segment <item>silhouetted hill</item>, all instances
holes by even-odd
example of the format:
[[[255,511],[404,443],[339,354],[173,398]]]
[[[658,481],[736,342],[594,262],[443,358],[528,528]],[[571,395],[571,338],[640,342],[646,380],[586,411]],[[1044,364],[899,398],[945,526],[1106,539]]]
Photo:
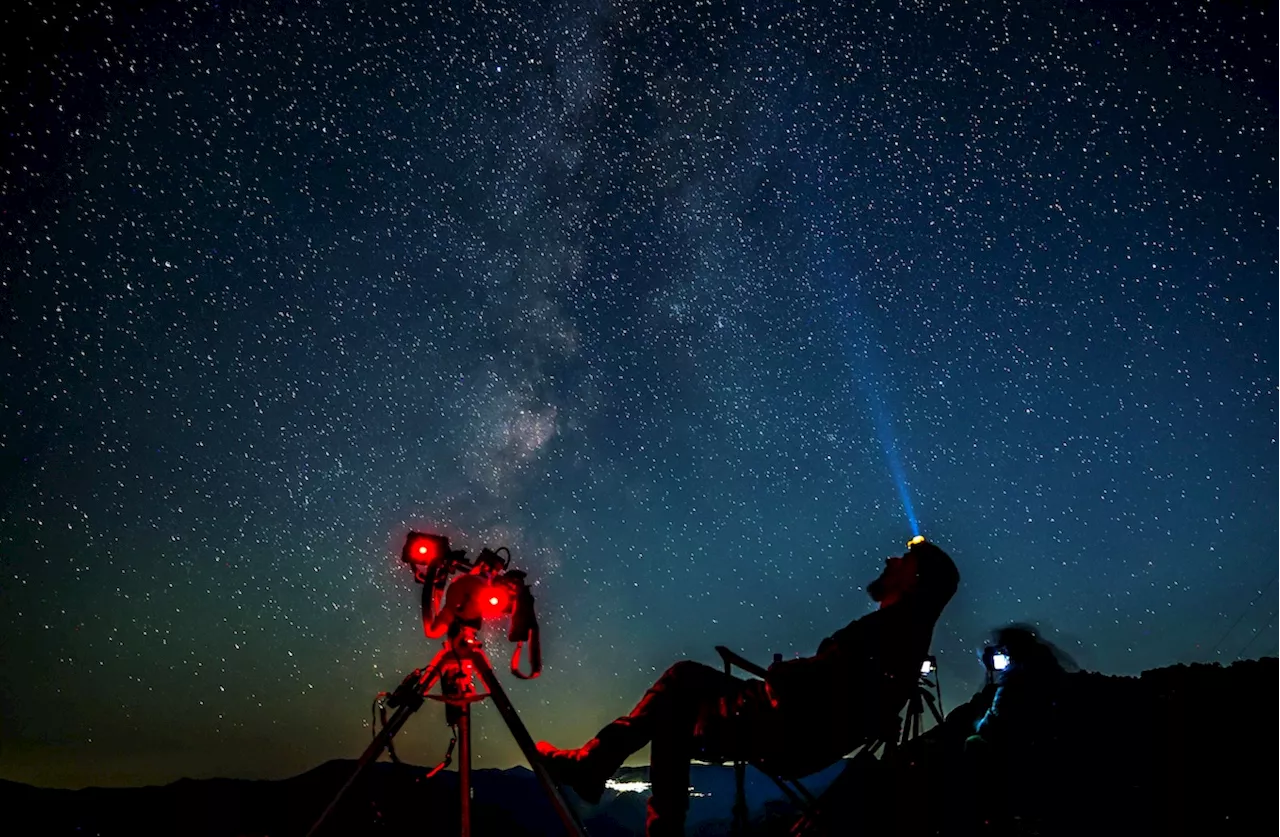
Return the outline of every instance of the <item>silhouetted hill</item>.
[[[849,770],[833,784],[819,821],[838,824],[858,823],[866,833],[905,835],[969,834],[1034,835],[1245,835],[1277,833],[1276,709],[1279,698],[1276,658],[1221,665],[1180,665],[1145,672],[1138,678],[1080,672],[1052,678],[1052,689],[1022,691],[1023,706],[1005,706],[1008,726],[973,741],[974,723],[990,707],[993,689],[987,689],[948,714],[945,722],[865,772]],[[778,811],[767,833],[790,833],[795,814]],[[816,829],[798,832],[806,837],[822,833]]]
[[[47,790],[7,782],[0,786],[0,803],[7,811],[29,811],[42,834],[114,835],[179,834],[207,837],[240,837],[303,834],[355,767],[354,760],[333,760],[296,777],[277,781],[215,780],[181,780],[162,787],[113,789]],[[445,772],[427,781],[424,767],[378,762],[347,796],[330,821],[331,834],[457,833],[457,773]],[[523,837],[555,833],[559,822],[528,768],[473,771],[475,833]]]
[[[1276,834],[1276,659],[1221,665],[1178,666],[1146,672],[1140,678],[1074,673],[1038,722],[1040,732],[1009,743],[996,759],[975,766],[963,743],[990,696],[981,693],[948,715],[947,722],[905,747],[894,762],[872,763],[867,775],[838,764],[807,782],[812,790],[832,789],[824,798],[824,819],[830,834],[1194,834]],[[280,781],[181,780],[162,787],[56,790],[0,781],[0,801],[8,823],[31,823],[21,833],[48,835],[188,835],[195,837],[292,837],[302,834],[353,770],[354,761],[331,761],[303,774]],[[326,835],[448,835],[457,833],[457,774],[446,771],[427,781],[425,768],[379,762],[347,796],[326,829]],[[539,837],[562,834],[559,821],[529,769],[474,770],[474,833],[479,837]],[[689,835],[727,835],[734,781],[731,768],[695,764],[691,781],[700,795],[691,800]],[[644,794],[608,792],[600,806],[580,808],[591,837],[620,837],[643,833]],[[797,817],[766,776],[748,771],[754,834],[786,834]],[[644,780],[646,770],[628,767],[618,780]]]
[[[197,837],[286,837],[303,834],[355,768],[355,760],[333,760],[288,780],[266,781],[217,779],[180,781],[158,787],[68,790],[44,789],[0,780],[0,805],[11,814],[18,811],[39,824],[39,834],[102,835],[182,834]],[[458,789],[456,772],[446,771],[427,781],[427,768],[383,762],[375,765],[344,799],[324,831],[331,835],[374,834],[456,834],[458,829]],[[473,831],[477,836],[530,837],[562,834],[560,822],[530,769],[519,767],[506,770],[473,770]],[[629,837],[642,833],[646,794],[607,792],[599,806],[579,808],[592,837]],[[732,768],[695,764],[691,776],[700,796],[691,801],[690,827],[727,818],[733,795]],[[767,778],[758,773],[750,778],[748,788],[757,809],[781,795]],[[617,776],[618,781],[644,781],[648,776],[645,768],[624,768]],[[828,782],[839,767],[826,771]]]

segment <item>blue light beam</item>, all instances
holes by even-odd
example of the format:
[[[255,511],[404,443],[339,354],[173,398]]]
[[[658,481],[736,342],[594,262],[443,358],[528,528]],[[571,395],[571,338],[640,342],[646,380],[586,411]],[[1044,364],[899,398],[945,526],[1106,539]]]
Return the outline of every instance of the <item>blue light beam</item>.
[[[895,483],[903,505],[903,509],[913,537],[920,534],[920,529],[905,471],[887,409],[880,393],[876,388],[874,380],[864,384],[880,443],[884,451],[889,470]]]
[[[866,399],[879,442],[884,452],[889,472],[897,488],[913,538],[921,532],[889,410],[884,397],[882,383],[884,377],[881,364],[877,360],[875,348],[882,354],[885,350],[871,321],[862,315],[853,297],[854,283],[850,282],[840,285],[837,279],[835,297],[840,340],[845,352],[851,375]]]

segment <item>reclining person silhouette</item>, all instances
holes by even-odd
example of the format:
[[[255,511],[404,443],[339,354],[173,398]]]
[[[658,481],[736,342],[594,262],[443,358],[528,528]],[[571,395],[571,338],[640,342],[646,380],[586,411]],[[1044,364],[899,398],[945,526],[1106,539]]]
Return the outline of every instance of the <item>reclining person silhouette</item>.
[[[877,760],[849,765],[820,796],[819,804],[788,832],[793,837],[811,837],[828,833],[827,824],[856,821],[859,833],[908,837],[944,834],[1078,834],[1097,824],[1074,814],[1075,809],[1112,811],[1117,807],[1098,804],[1099,791],[1094,791],[1095,806],[1072,805],[1060,794],[1067,776],[1099,776],[1105,769],[1101,763],[1073,758],[1072,750],[1086,752],[1091,760],[1100,756],[1092,730],[1081,725],[1073,705],[1079,700],[1069,681],[1076,665],[1028,624],[1016,623],[994,630],[982,656],[990,675],[989,683],[968,701],[953,708],[944,721]],[[1131,789],[1132,776],[1103,784]],[[1105,760],[1113,763],[1122,744],[1107,751]],[[1107,830],[1111,833],[1147,833],[1143,828]],[[1005,658],[1003,669],[993,667],[996,652]],[[1123,733],[1104,739],[1123,741]]]
[[[880,608],[853,621],[822,641],[815,656],[775,662],[762,680],[741,680],[712,667],[690,661],[677,662],[654,683],[629,715],[611,722],[581,748],[564,750],[539,741],[538,750],[551,774],[589,803],[599,802],[606,782],[630,755],[651,742],[650,775],[652,793],[647,806],[646,833],[650,837],[682,834],[688,803],[690,760],[695,757],[712,762],[744,760],[776,775],[791,778],[806,776],[835,762],[859,746],[882,738],[890,726],[896,730],[898,717],[918,683],[921,663],[928,654],[935,623],[958,587],[959,574],[949,555],[936,546],[917,537],[903,555],[889,558],[881,575],[865,588]]]

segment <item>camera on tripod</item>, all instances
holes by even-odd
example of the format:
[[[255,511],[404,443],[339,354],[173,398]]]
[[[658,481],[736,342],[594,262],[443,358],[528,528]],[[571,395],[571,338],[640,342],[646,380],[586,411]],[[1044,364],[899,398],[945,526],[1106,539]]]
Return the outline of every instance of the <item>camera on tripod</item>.
[[[444,645],[426,666],[410,673],[393,692],[380,692],[374,703],[374,739],[358,760],[355,770],[314,823],[308,837],[320,832],[347,791],[384,751],[397,760],[391,741],[407,720],[429,698],[445,703],[445,719],[454,732],[443,761],[427,774],[428,779],[451,763],[454,744],[459,745],[459,837],[471,837],[471,704],[484,699],[491,699],[560,817],[570,837],[585,837],[584,829],[540,758],[533,740],[504,691],[487,658],[479,632],[484,622],[510,616],[508,639],[516,643],[510,666],[511,673],[525,681],[539,676],[542,667],[540,641],[533,596],[525,580],[526,572],[510,569],[511,557],[508,548],[482,549],[474,560],[468,560],[465,551],[452,549],[447,536],[413,531],[408,534],[400,558],[411,567],[415,581],[423,584],[422,605],[423,629],[428,638],[445,637]],[[531,673],[519,671],[521,651],[528,644]],[[478,677],[488,691],[480,693],[472,680]],[[429,693],[438,684],[440,694]],[[388,718],[386,709],[395,710]]]
[[[467,560],[465,551],[452,549],[447,536],[413,531],[408,534],[400,559],[412,568],[415,581],[423,584],[423,627],[427,638],[438,638],[465,628],[479,629],[484,622],[510,616],[508,640],[517,643],[511,671],[523,680],[537,677],[541,670],[541,654],[534,600],[523,571],[510,569],[510,552],[505,546],[494,550],[484,548],[472,562]],[[533,672],[526,676],[518,670],[520,650],[524,642],[529,644]],[[454,574],[460,575],[449,583]]]

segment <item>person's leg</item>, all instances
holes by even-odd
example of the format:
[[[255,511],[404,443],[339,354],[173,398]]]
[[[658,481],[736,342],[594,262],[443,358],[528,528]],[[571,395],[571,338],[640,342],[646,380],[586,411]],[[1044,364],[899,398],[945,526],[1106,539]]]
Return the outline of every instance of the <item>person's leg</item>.
[[[730,746],[732,719],[728,717],[746,683],[717,669],[697,663],[685,662],[676,665],[664,675],[666,699],[661,699],[651,716],[656,723],[651,734],[650,782],[651,794],[647,806],[646,837],[678,837],[684,833],[684,824],[689,803],[690,761],[695,756],[716,760],[723,759]]]
[[[689,803],[690,765],[694,752],[693,728],[696,723],[696,711],[688,718],[672,718],[669,726],[665,723],[652,740],[649,775],[651,791],[646,810],[646,837],[680,837],[684,832],[684,824]]]
[[[688,766],[694,732],[700,712],[719,698],[729,683],[740,682],[718,670],[691,660],[672,665],[650,688],[629,715],[616,719],[580,748],[564,751],[545,742],[538,742],[538,750],[547,766],[558,780],[569,785],[585,800],[592,803],[598,802],[603,793],[605,781],[613,775],[627,757],[651,741],[655,744],[651,774],[655,795],[660,792],[658,806],[660,814],[668,797],[682,800],[680,819],[687,804]],[[684,761],[683,775],[678,765]]]

